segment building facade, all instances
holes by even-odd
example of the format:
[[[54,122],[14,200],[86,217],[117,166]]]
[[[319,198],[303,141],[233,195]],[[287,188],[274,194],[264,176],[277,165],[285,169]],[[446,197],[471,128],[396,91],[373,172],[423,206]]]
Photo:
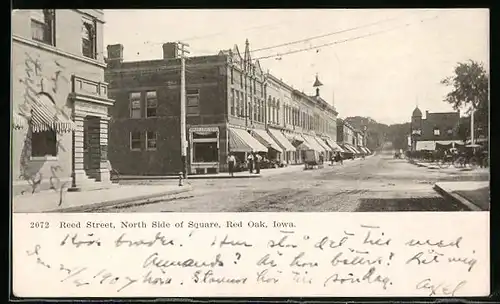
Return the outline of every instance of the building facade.
[[[234,154],[238,162],[245,162],[249,153],[260,153],[263,157],[280,162],[293,163],[301,162],[295,146],[284,136],[286,132],[299,134],[306,131],[326,137],[335,136],[336,111],[325,102],[302,94],[302,99],[292,97],[297,95],[291,87],[275,77],[263,72],[259,62],[251,59],[248,40],[242,56],[236,44],[232,49],[220,51],[217,55],[192,57],[186,59],[186,120],[188,173],[193,174],[226,171],[228,153]],[[122,174],[143,175],[167,175],[182,172],[180,126],[180,89],[181,70],[180,61],[175,43],[166,43],[163,47],[164,59],[135,62],[123,62],[123,45],[108,45],[108,68],[106,72],[110,95],[116,102],[111,112],[109,157],[113,166]],[[311,112],[310,126],[305,126],[305,115],[300,121],[300,109],[307,109]],[[317,113],[317,125],[313,124],[313,113]]]
[[[362,137],[360,138],[359,134],[359,130],[356,129],[350,124],[345,120],[341,119],[337,119],[337,142],[343,149],[345,153],[357,155],[359,154],[363,154],[363,152],[359,150],[358,145],[359,141]]]
[[[105,187],[110,183],[107,162],[108,109],[114,102],[107,97],[107,85],[104,81],[103,32],[104,19],[102,10],[86,9],[70,10],[16,10],[12,15],[12,111],[13,117],[12,146],[12,165],[14,194],[31,191],[62,187],[77,190],[88,187]]]
[[[461,142],[459,134],[460,115],[460,111],[454,112],[432,113],[426,110],[426,117],[423,118],[422,113],[418,107],[413,110],[411,121],[411,146],[412,150],[434,150],[436,143],[445,144],[449,144],[454,142],[459,143]]]

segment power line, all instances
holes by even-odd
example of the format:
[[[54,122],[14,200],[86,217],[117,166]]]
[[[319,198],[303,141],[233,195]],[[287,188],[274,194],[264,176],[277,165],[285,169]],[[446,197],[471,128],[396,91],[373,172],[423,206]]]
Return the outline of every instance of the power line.
[[[371,27],[371,26],[379,24],[388,22],[394,20],[401,19],[401,15],[400,17],[392,17],[381,20],[350,28],[336,31],[328,33],[310,37],[299,40],[289,42],[275,45],[261,48],[255,49],[249,52],[253,53],[265,50],[267,50],[284,46],[306,42],[316,39],[330,36],[343,33],[348,32],[367,27]]]
[[[411,23],[404,24],[406,25],[391,28],[389,29],[371,33],[364,35],[354,37],[345,39],[323,44],[305,48],[272,55],[266,56],[262,56],[257,58],[253,58],[253,60],[258,60],[271,58],[276,57],[280,57],[291,54],[302,52],[314,49],[317,49],[338,44],[347,42],[360,39],[369,37],[385,33],[401,28],[406,27],[412,25]],[[434,17],[420,20],[420,22],[424,22],[426,20],[430,20],[438,18],[439,16]]]

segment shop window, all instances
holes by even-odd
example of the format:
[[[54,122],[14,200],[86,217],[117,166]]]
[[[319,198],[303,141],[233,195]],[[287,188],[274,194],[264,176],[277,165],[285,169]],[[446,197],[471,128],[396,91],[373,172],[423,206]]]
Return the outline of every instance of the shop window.
[[[135,131],[134,132],[130,132],[130,149],[133,150],[138,151],[136,150],[141,150],[141,132]]]
[[[130,117],[133,118],[141,118],[141,93],[139,92],[132,92],[134,93],[130,93],[129,97],[130,103]]]
[[[96,24],[95,20],[83,19],[82,24],[82,52],[83,56],[90,58],[95,59],[97,51],[96,48]]]
[[[191,89],[186,91],[187,107],[187,115],[199,115],[199,90],[197,89]]]
[[[50,45],[55,46],[55,10],[45,9],[47,10],[31,10],[31,27],[32,39]]]
[[[146,149],[149,150],[156,150],[157,144],[157,132],[151,131],[147,131],[146,134]]]
[[[57,136],[56,132],[52,130],[47,131],[32,133],[31,138],[31,156],[34,157],[57,156]]]
[[[193,145],[193,158],[194,162],[217,162],[219,161],[218,154],[217,142],[194,142]]]
[[[147,108],[146,109],[146,117],[148,118],[153,117],[157,117],[157,96],[156,91],[150,91],[146,93],[146,104]]]
[[[438,128],[434,128],[434,134],[435,136],[439,136],[440,134],[440,130]]]

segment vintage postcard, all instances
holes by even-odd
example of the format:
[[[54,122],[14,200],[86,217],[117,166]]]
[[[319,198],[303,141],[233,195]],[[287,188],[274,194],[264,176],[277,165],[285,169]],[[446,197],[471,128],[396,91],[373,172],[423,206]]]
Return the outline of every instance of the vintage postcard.
[[[489,219],[489,11],[485,9],[331,9],[191,10],[13,9],[12,14],[11,184],[12,188],[12,298],[97,297],[423,297],[487,296],[490,292]]]

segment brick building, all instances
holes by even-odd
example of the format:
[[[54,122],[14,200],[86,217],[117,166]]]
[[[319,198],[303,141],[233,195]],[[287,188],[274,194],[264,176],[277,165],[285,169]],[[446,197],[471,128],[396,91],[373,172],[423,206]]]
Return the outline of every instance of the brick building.
[[[444,144],[457,143],[463,143],[460,139],[459,133],[460,115],[460,111],[454,112],[432,113],[426,110],[426,117],[423,118],[422,113],[417,106],[412,113],[411,122],[411,146],[412,150],[434,150],[436,143]]]
[[[362,144],[363,138],[367,138],[361,134],[360,135],[361,131],[355,128],[345,120],[339,118],[337,121],[337,142],[343,149],[345,153],[350,154],[356,155],[365,154],[370,151],[366,150],[359,148],[361,142]]]
[[[104,81],[103,34],[103,10],[85,9],[77,10],[16,10],[12,15],[12,113],[13,117],[12,144],[12,154],[13,190],[14,194],[52,188],[66,187],[75,190],[88,187],[106,187],[109,183],[109,172],[106,161],[108,107],[114,103],[107,96],[107,85]]]
[[[186,58],[186,69],[188,168],[189,174],[227,171],[227,153],[234,153],[238,161],[243,162],[250,152],[261,153],[264,157],[290,163],[301,163],[300,156],[293,144],[285,137],[284,132],[295,131],[298,137],[304,129],[310,132],[312,136],[322,136],[335,142],[336,111],[318,96],[312,97],[297,92],[276,77],[263,72],[259,62],[251,59],[248,40],[242,55],[236,45],[231,49],[222,51],[215,55]],[[108,67],[105,78],[110,83],[109,93],[117,101],[111,111],[109,156],[113,167],[123,174],[146,175],[163,175],[176,173],[182,170],[180,154],[180,60],[177,55],[176,44],[166,42],[163,46],[163,59],[134,62],[123,62],[123,45],[108,45]],[[311,114],[310,126],[305,127],[305,116],[299,117],[299,109],[308,107]],[[324,149],[330,148],[322,139]],[[312,117],[316,117],[315,125]]]

